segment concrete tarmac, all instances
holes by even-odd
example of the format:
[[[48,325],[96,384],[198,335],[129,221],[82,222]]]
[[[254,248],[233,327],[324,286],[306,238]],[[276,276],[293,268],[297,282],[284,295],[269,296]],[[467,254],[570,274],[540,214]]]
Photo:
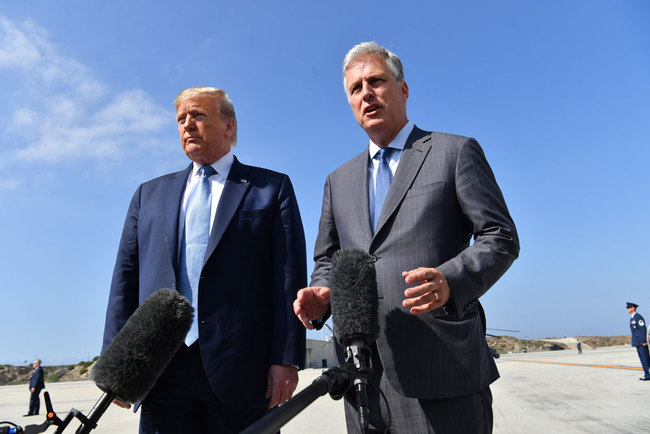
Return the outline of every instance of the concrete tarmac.
[[[628,346],[618,347],[606,347],[595,350],[584,348],[584,353],[579,355],[573,350],[504,355],[496,361],[502,377],[492,385],[494,418],[494,434],[546,433],[560,434],[589,433],[601,434],[620,433],[650,433],[650,381],[638,381],[642,373],[636,350]],[[336,401],[326,395],[318,399],[281,429],[284,434],[321,434],[346,433],[342,401]],[[63,419],[71,408],[75,408],[87,415],[102,392],[91,382],[47,383],[56,413]],[[23,417],[26,412],[29,396],[26,385],[0,387],[0,421],[11,421],[23,427],[32,424],[41,424],[45,419],[44,401],[41,396],[41,416]],[[102,417],[93,433],[138,433],[138,415],[112,405]],[[323,370],[309,369],[301,372],[298,391],[309,385]],[[79,423],[74,421],[64,432],[75,432]],[[45,432],[54,433],[57,427],[52,426]]]

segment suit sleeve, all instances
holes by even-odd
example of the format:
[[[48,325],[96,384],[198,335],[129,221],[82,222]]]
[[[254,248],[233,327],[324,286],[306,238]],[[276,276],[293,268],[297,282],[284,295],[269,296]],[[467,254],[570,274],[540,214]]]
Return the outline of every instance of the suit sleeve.
[[[331,200],[331,186],[329,175],[325,184],[323,198],[321,217],[320,216],[318,236],[315,243],[314,258],[315,264],[311,279],[310,286],[318,286],[329,287],[329,275],[332,265],[332,257],[336,251],[340,250],[340,243],[335,221],[332,211]],[[331,314],[331,308],[330,307],[324,316],[311,322],[317,330],[321,329]]]
[[[519,255],[519,242],[517,232],[493,173],[478,143],[473,139],[467,137],[460,147],[456,161],[455,178],[457,200],[465,217],[471,224],[473,229],[474,243],[460,252],[457,256],[437,267],[446,277],[450,286],[459,318],[474,308],[479,299],[505,272]]]
[[[643,317],[639,314],[639,329],[640,333],[639,333],[642,343],[641,341],[642,344],[646,342],[647,338],[647,326]]]
[[[322,208],[317,239],[315,245],[314,258],[315,264],[311,279],[310,286],[323,286],[327,287],[329,284],[329,274],[331,267],[332,256],[340,249],[339,239],[335,221],[332,211],[331,200],[331,189],[330,178],[328,177],[325,184],[323,198]]]
[[[304,232],[297,201],[289,178],[284,176],[277,201],[273,226],[273,254],[274,286],[273,301],[274,305],[271,364],[295,365],[302,369],[305,364],[305,345],[306,333],[304,328],[293,312],[292,306],[298,291],[306,285],[306,252]]]
[[[107,309],[103,340],[102,353],[138,306],[139,283],[138,252],[138,221],[142,186],[140,186],[134,195],[130,204],[125,221],[118,249],[117,257],[113,273]]]

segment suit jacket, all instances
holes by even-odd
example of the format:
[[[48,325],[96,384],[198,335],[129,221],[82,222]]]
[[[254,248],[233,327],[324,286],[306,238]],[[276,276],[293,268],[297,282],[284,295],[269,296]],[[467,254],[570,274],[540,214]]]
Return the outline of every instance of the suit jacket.
[[[305,358],[305,330],[293,313],[292,304],[297,292],[306,282],[306,259],[304,233],[297,203],[291,182],[286,175],[260,168],[243,165],[235,158],[218,205],[206,252],[199,289],[198,314],[201,355],[208,379],[218,397],[236,409],[258,408],[266,404],[267,372],[271,364],[282,364],[303,367]],[[105,349],[140,303],[159,288],[176,288],[179,244],[179,213],[183,194],[192,164],[187,169],[148,181],[138,188],[131,202],[123,229],[111,286],[104,336]]]
[[[327,286],[332,254],[340,248],[360,248],[374,256],[378,282],[380,335],[377,341],[377,347],[387,377],[396,390],[409,397],[434,399],[465,395],[484,389],[499,376],[485,340],[485,319],[478,300],[507,269],[518,255],[519,247],[516,230],[496,181],[480,147],[474,139],[439,133],[424,132],[416,127],[408,138],[374,234],[370,226],[368,206],[368,172],[369,158],[367,149],[331,174],[325,184],[322,213],[315,250],[315,264],[311,286]],[[436,267],[447,277],[453,298],[442,308],[420,315],[410,314],[402,305],[406,285],[400,272],[421,267]]]
[[[645,323],[644,319],[638,312],[634,312],[636,313],[631,317],[630,322],[630,326],[632,338],[631,341],[631,346],[638,347],[647,342],[646,333],[647,335],[647,327]]]
[[[43,389],[45,388],[44,379],[44,372],[42,367],[38,366],[34,371],[30,380],[29,389],[30,391],[33,387],[35,389],[35,393],[39,393]]]

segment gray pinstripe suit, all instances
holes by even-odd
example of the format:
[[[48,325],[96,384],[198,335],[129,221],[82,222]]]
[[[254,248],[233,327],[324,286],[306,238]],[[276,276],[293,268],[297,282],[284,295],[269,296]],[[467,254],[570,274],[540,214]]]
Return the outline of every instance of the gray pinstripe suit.
[[[370,227],[368,205],[368,153],[367,149],[328,176],[325,186],[322,212],[315,249],[315,265],[310,286],[327,286],[332,254],[340,248],[358,247],[375,256],[379,297],[379,320],[381,331],[377,346],[385,376],[396,391],[406,396],[421,399],[446,399],[475,393],[486,388],[499,376],[484,338],[484,317],[478,300],[501,276],[518,256],[519,248],[517,232],[497,183],[480,147],[474,139],[447,134],[425,132],[416,127],[409,136],[392,183],[374,235]],[[419,267],[435,267],[447,277],[453,298],[443,307],[422,315],[412,315],[402,305],[405,284],[400,272]]]

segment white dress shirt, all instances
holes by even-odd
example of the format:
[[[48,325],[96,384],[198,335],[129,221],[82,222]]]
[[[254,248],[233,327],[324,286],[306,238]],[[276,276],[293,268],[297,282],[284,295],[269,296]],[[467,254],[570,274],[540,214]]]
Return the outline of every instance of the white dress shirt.
[[[211,232],[219,201],[222,194],[225,183],[234,160],[234,155],[231,150],[221,158],[211,165],[215,169],[217,173],[209,177],[211,189],[211,205],[210,232]],[[191,197],[195,192],[200,178],[198,171],[202,166],[194,161],[192,170],[188,178],[183,197],[179,220],[179,246],[180,246],[184,229],[187,206]]]
[[[414,127],[413,122],[409,121],[404,126],[389,144],[388,147],[394,149],[391,154],[388,162],[393,176],[395,175],[405,144]],[[376,191],[376,177],[379,165],[379,160],[373,158],[381,148],[370,140],[369,145],[369,155],[370,159],[369,172],[369,187],[370,193],[374,195]]]

